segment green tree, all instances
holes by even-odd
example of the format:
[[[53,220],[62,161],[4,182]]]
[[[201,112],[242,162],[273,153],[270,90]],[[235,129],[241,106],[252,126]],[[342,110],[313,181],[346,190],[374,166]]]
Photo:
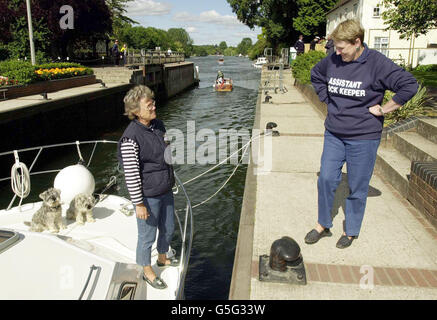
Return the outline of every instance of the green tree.
[[[227,45],[225,41],[221,41],[223,42],[220,42],[219,47],[220,52],[223,53],[224,53],[224,52],[228,46]]]
[[[223,54],[226,56],[236,56],[238,54],[237,49],[238,48],[232,47],[228,47],[224,50]]]
[[[386,9],[382,14],[385,23],[389,25],[388,29],[397,30],[400,34],[400,38],[404,38],[409,39],[413,37],[417,37],[420,35],[426,35],[429,29],[437,27],[437,4],[436,0],[423,0],[419,1],[407,0],[383,0],[383,4]]]
[[[333,8],[338,1],[336,0],[295,0],[298,7],[297,17],[293,18],[293,26],[295,30],[303,34],[308,36],[317,34],[320,35],[324,34],[326,29],[326,14],[329,10]]]
[[[258,41],[249,49],[248,53],[247,53],[250,59],[253,60],[257,58],[258,56],[262,56],[264,53],[264,49],[267,48],[271,47],[271,45],[267,39],[265,34],[265,30],[263,27],[262,32],[263,33],[257,36]]]
[[[249,38],[244,38],[237,47],[237,50],[239,54],[246,55],[251,47],[252,47],[252,40]]]
[[[172,50],[179,51],[177,52],[182,52],[186,55],[184,56],[189,56],[192,54],[193,50],[193,41],[186,30],[182,28],[170,28],[167,32],[169,39],[171,43]]]
[[[125,29],[123,33],[127,43],[130,47],[138,49],[150,49],[154,50],[156,46],[157,47],[161,47],[161,50],[164,50],[170,46],[170,42],[169,37],[166,31],[161,29],[157,29],[152,27],[145,28],[141,26],[136,26],[129,28]]]
[[[295,0],[267,0],[263,1],[253,0],[227,0],[233,10],[237,15],[238,19],[253,29],[255,25],[266,29],[265,33],[266,39],[274,48],[280,43],[292,43],[295,38],[295,31],[293,27],[293,18],[297,17],[298,8]]]
[[[203,46],[193,46],[193,54],[197,56],[207,56],[208,54],[208,53],[207,49]]]

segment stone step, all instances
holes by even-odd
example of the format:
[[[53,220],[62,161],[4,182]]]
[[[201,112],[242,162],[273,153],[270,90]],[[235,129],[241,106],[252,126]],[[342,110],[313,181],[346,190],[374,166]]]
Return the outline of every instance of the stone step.
[[[418,123],[417,124],[417,132],[424,137],[432,142],[437,144],[437,118],[428,118],[426,119],[419,119]]]
[[[427,139],[416,132],[402,132],[393,134],[393,147],[397,150],[412,161],[437,161],[437,144]]]
[[[380,174],[397,190],[398,190],[403,197],[407,198],[408,194],[408,189],[409,177],[411,169],[411,160],[406,157],[394,148],[390,146],[385,146],[381,145],[378,149],[376,162],[375,165],[375,170]]]

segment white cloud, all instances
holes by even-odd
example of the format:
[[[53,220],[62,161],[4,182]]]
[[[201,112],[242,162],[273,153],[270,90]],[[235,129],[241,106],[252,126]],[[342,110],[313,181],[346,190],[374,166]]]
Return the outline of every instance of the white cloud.
[[[200,22],[219,24],[219,25],[234,26],[241,26],[242,24],[237,18],[236,16],[226,15],[221,15],[214,10],[209,10],[211,11],[202,12],[199,17]]]
[[[189,33],[195,33],[199,32],[197,30],[197,28],[190,26],[186,27],[185,30]]]
[[[132,17],[139,16],[157,16],[166,15],[170,13],[172,6],[171,4],[159,2],[156,2],[152,0],[136,0],[132,2],[129,2],[127,8],[127,15]]]
[[[215,10],[208,11],[202,12],[199,16],[193,15],[187,12],[180,12],[173,15],[173,20],[177,21],[188,22],[199,22],[206,23],[210,24],[210,23],[229,27],[244,26],[244,24],[239,21],[236,16],[226,15],[221,15]]]
[[[180,12],[173,15],[173,20],[177,21],[188,22],[198,22],[199,20],[196,16],[192,15],[187,12]]]

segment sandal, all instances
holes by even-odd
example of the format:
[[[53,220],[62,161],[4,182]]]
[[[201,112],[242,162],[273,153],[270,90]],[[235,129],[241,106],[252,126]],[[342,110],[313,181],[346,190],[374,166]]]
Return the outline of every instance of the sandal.
[[[149,279],[143,274],[143,280],[144,280],[154,288],[157,289],[163,289],[167,288],[167,284],[159,277],[157,275],[153,281],[152,281]]]
[[[305,243],[309,244],[313,244],[319,241],[322,237],[331,236],[332,236],[332,234],[329,229],[330,228],[325,228],[320,234],[316,229],[312,229],[305,237]]]
[[[172,259],[168,259],[165,261],[169,260],[170,262],[170,264],[162,263],[157,260],[157,266],[160,267],[167,267],[171,266],[174,267],[179,266],[179,260],[174,258]]]

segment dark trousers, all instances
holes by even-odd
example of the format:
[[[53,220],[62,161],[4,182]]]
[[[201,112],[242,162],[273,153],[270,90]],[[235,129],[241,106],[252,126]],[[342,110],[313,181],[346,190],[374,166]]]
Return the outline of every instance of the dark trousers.
[[[320,175],[318,179],[318,223],[326,228],[332,228],[332,223],[331,212],[336,190],[341,180],[341,171],[345,161],[347,165],[347,175],[350,192],[345,204],[345,233],[349,236],[358,236],[360,231],[365,209],[370,181],[373,171],[380,139],[366,140],[356,140],[339,138],[326,130],[324,138],[324,144],[321,163]]]

